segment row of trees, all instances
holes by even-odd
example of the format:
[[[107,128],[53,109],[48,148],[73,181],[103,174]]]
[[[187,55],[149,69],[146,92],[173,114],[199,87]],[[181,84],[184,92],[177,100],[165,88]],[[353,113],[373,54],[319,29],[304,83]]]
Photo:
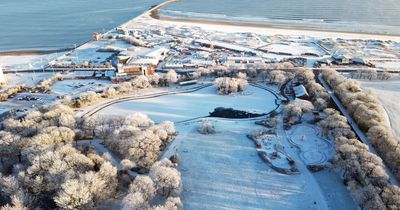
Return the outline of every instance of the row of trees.
[[[55,82],[62,79],[63,78],[62,74],[54,74],[51,78],[45,79],[39,82],[35,87],[31,88],[26,87],[22,85],[15,85],[1,92],[0,93],[0,101],[7,101],[10,97],[14,96],[18,93],[24,92],[25,91],[29,91],[29,90],[33,92],[41,91],[42,92],[51,91],[51,85]]]
[[[281,81],[281,74],[285,74],[285,76],[290,78],[290,75],[286,75],[288,72],[292,72],[296,67],[290,62],[283,62],[281,63],[268,63],[246,64],[234,65],[230,66],[222,65],[216,65],[209,68],[204,68],[202,67],[197,70],[193,75],[194,78],[198,78],[202,76],[211,76],[209,75],[224,77],[222,76],[232,77],[240,73],[244,73],[250,78],[254,79],[258,77],[265,81],[269,81],[272,83],[276,81]]]
[[[362,90],[358,82],[351,79],[347,79],[336,71],[332,70],[326,70],[321,73],[325,79],[334,90],[336,94],[347,110],[363,131],[366,132],[368,140],[376,149],[398,179],[400,178],[400,141],[389,126],[387,125],[385,117],[385,112],[377,100],[372,95],[367,92]]]
[[[63,103],[72,107],[79,108],[89,105],[103,98],[111,98],[115,96],[124,94],[135,91],[152,87],[152,85],[156,85],[159,84],[161,77],[159,74],[155,73],[155,74],[147,76],[142,75],[138,76],[131,80],[120,84],[108,87],[104,91],[97,93],[93,91],[88,91],[80,94],[78,97],[72,98],[69,96],[64,96]],[[170,84],[173,84],[177,82],[179,78],[178,74],[173,70],[171,70],[165,74],[163,79]]]
[[[136,90],[148,88],[152,86],[152,84],[158,84],[159,77],[157,73],[151,77],[147,77],[142,75],[137,77],[130,81],[122,83],[116,86],[112,86],[105,89],[103,92],[97,93],[93,91],[89,91],[82,93],[77,97],[72,99],[71,97],[67,96],[64,97],[63,103],[72,107],[79,108],[89,105],[93,103],[102,98],[110,98],[121,94],[125,94]]]
[[[38,91],[43,92],[50,92],[51,90],[51,86],[57,81],[59,81],[63,79],[63,75],[61,73],[57,73],[53,75],[51,76],[53,77],[46,79],[45,79],[39,82],[34,89],[34,92]]]
[[[6,101],[11,97],[23,91],[24,91],[25,87],[21,85],[16,85],[14,86],[9,88],[1,92],[0,93],[0,101]]]
[[[128,194],[123,199],[123,209],[129,210],[132,209],[142,209],[165,210],[176,210],[181,208],[182,204],[179,196],[181,192],[182,185],[181,176],[175,165],[169,159],[164,159],[157,162],[150,168],[149,176],[138,176],[130,185]],[[158,201],[159,205],[155,205],[154,201],[157,196],[162,202]]]
[[[400,188],[390,183],[381,158],[375,155],[369,151],[368,146],[358,140],[348,124],[347,119],[336,110],[328,108],[324,110],[324,116],[318,124],[323,130],[324,134],[335,140],[335,154],[334,163],[343,173],[344,181],[350,191],[363,209],[398,209],[400,205]]]

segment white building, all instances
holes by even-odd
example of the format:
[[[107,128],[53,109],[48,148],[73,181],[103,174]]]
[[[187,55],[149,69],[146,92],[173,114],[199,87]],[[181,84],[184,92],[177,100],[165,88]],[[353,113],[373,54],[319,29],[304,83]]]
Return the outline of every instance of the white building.
[[[6,82],[5,77],[3,73],[3,69],[1,65],[0,67],[0,84],[5,84]]]

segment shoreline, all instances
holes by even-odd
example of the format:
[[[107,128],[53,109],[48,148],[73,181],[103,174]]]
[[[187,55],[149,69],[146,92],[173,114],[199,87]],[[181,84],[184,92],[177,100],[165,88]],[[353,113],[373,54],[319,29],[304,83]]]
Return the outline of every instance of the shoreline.
[[[61,48],[63,49],[45,50],[34,50],[36,49],[30,50],[20,50],[2,51],[0,52],[0,56],[20,56],[37,55],[44,55],[56,53],[71,51],[72,50],[76,48]]]
[[[292,31],[318,33],[326,33],[339,34],[360,36],[364,36],[370,39],[379,39],[378,37],[382,37],[388,40],[400,40],[400,35],[388,34],[384,34],[368,32],[356,32],[336,30],[322,29],[324,28],[318,29],[307,28],[296,26],[292,26],[288,25],[287,27],[274,26],[273,24],[263,23],[240,22],[228,21],[214,20],[210,20],[190,18],[184,18],[168,16],[164,15],[162,16],[158,13],[154,12],[148,17],[161,21],[180,23],[184,23],[193,24],[215,26],[229,27],[248,28],[252,28],[268,30],[285,31]],[[374,38],[375,35],[377,38]]]
[[[196,24],[200,25],[211,26],[234,27],[251,29],[252,28],[257,29],[272,30],[285,32],[292,31],[296,31],[300,34],[321,33],[329,34],[346,35],[355,35],[356,38],[361,36],[367,39],[379,39],[383,38],[387,40],[395,40],[400,41],[400,35],[380,33],[366,32],[355,32],[339,30],[335,30],[319,28],[306,28],[298,26],[290,25],[286,27],[277,26],[272,24],[259,22],[255,23],[249,22],[240,22],[228,21],[216,20],[208,19],[210,20],[191,18],[186,18],[176,17],[164,15],[160,15],[160,10],[169,4],[181,1],[179,0],[169,0],[165,2],[160,4],[139,16],[137,18],[141,17],[145,17],[156,20],[160,21],[180,23]]]

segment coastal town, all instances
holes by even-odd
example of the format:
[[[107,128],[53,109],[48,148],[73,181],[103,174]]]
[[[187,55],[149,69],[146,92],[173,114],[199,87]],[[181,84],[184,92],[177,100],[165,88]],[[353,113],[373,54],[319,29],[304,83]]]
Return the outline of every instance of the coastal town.
[[[382,35],[249,27],[182,20],[162,16],[159,12],[169,1],[151,8],[143,14],[105,33],[94,32],[90,40],[76,48],[44,54],[19,56],[0,55],[0,189],[0,205],[7,209],[183,209],[400,209],[400,164],[399,123],[400,107],[389,99],[380,99],[379,95],[400,96],[400,37]]]

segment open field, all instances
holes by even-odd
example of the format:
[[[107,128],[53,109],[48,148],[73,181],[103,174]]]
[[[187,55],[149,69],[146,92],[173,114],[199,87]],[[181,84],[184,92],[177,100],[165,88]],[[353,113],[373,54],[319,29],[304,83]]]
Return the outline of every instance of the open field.
[[[67,80],[59,81],[54,84],[53,83],[52,89],[53,93],[60,95],[70,94],[72,95],[76,95],[83,92],[88,91],[95,91],[102,90],[106,87],[112,83],[108,80],[92,79],[88,79],[78,80],[69,79]]]
[[[253,142],[248,139],[245,134],[262,127],[254,125],[254,121],[232,121],[213,119],[217,134],[211,135],[202,135],[197,132],[198,121],[181,124],[177,125],[179,135],[170,148],[165,157],[177,150],[181,156],[181,163],[178,168],[182,173],[184,189],[182,199],[186,209],[352,209],[356,208],[348,192],[335,173],[323,172],[315,176],[304,167],[300,168],[300,174],[290,175],[281,174],[268,167],[258,156]],[[301,161],[295,148],[291,148],[286,140],[284,144],[296,161]],[[331,189],[323,189],[327,183]],[[303,163],[298,162],[301,166]]]
[[[371,90],[372,94],[379,100],[388,114],[391,126],[398,136],[400,136],[400,105],[399,101],[400,95],[400,79],[398,76],[387,81],[361,80],[360,81],[363,87]]]
[[[208,135],[199,134],[197,129],[201,120],[195,120],[184,122],[178,122],[184,120],[207,115],[214,107],[222,106],[249,111],[268,112],[276,108],[274,95],[262,89],[250,86],[243,95],[218,95],[214,87],[209,87],[192,93],[160,96],[156,98],[135,100],[114,104],[95,114],[99,116],[115,113],[126,115],[136,112],[142,112],[147,114],[156,122],[167,120],[175,121],[178,135],[174,141],[168,148],[162,157],[168,157],[177,151],[181,158],[178,168],[182,175],[183,185],[182,200],[184,204],[184,209],[355,209],[356,207],[349,194],[336,173],[328,172],[315,175],[306,169],[306,164],[315,163],[325,164],[332,156],[332,145],[319,140],[318,131],[311,125],[299,125],[286,133],[280,123],[278,134],[286,153],[298,163],[300,174],[286,175],[277,172],[268,166],[258,155],[254,143],[245,136],[264,127],[254,125],[254,120],[226,120],[215,118],[210,118],[216,129],[216,134]],[[304,140],[299,129],[308,131]],[[301,145],[300,149],[288,139],[289,138]],[[332,188],[328,189],[322,187],[325,183]]]

